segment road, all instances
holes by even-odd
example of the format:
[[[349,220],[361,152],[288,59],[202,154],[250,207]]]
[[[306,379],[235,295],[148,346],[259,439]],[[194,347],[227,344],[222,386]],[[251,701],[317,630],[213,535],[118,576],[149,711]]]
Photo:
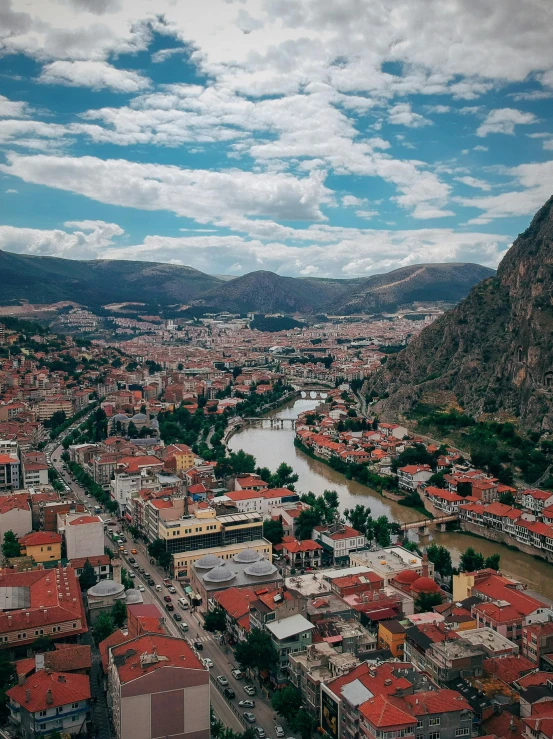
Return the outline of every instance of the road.
[[[127,571],[135,575],[134,580],[136,586],[144,589],[142,594],[145,603],[155,603],[166,617],[165,623],[168,632],[173,636],[180,638],[186,638],[189,643],[196,641],[202,643],[202,649],[196,652],[201,659],[210,658],[214,666],[209,670],[213,679],[220,675],[224,675],[237,696],[228,702],[213,683],[210,692],[212,707],[217,717],[227,726],[237,732],[244,732],[244,725],[229,706],[230,702],[241,717],[244,711],[252,712],[257,720],[253,727],[261,726],[265,731],[268,739],[275,737],[275,724],[286,725],[281,719],[276,720],[269,699],[260,695],[260,689],[258,684],[254,708],[242,708],[237,705],[239,701],[250,698],[244,691],[245,679],[237,680],[230,671],[237,666],[233,661],[233,654],[230,647],[220,645],[214,636],[203,629],[201,616],[188,610],[181,610],[177,604],[177,599],[183,595],[182,587],[175,581],[171,581],[177,592],[171,596],[175,610],[190,627],[185,636],[171,613],[165,610],[164,596],[169,595],[167,588],[162,584],[165,574],[161,569],[151,563],[144,543],[134,541],[128,531],[124,531],[128,555],[121,554]],[[52,444],[51,462],[62,478],[70,487],[77,498],[87,505],[92,507],[95,503],[94,499],[86,497],[84,490],[63,469],[61,439]],[[141,568],[143,568],[155,584],[150,586],[144,576],[128,560],[129,555],[133,557]],[[117,547],[107,535],[105,541],[106,546],[113,550]],[[110,514],[102,514],[103,521],[109,519]],[[137,549],[137,554],[131,554],[130,549]],[[112,528],[121,532],[121,525]],[[161,591],[156,590],[155,585],[161,585]],[[291,737],[289,730],[286,737]]]

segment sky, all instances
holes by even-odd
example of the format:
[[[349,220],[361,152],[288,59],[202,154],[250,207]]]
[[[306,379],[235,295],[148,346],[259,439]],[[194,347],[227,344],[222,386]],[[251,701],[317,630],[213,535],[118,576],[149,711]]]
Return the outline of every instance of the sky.
[[[77,259],[126,259],[184,264],[212,274],[238,275],[263,268],[283,275],[343,278],[365,276],[423,262],[474,262],[493,267],[553,191],[553,2],[545,0],[154,0],[0,0],[0,250]]]

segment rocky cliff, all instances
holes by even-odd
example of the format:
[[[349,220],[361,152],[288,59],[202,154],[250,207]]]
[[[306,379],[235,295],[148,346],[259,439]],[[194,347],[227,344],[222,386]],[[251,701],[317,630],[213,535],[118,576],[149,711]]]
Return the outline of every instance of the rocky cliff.
[[[500,264],[496,275],[476,285],[465,299],[422,332],[405,350],[390,358],[369,384],[369,388],[380,394],[389,393],[389,397],[377,404],[380,412],[390,418],[409,414],[420,401],[428,403],[431,398],[449,397],[471,414],[505,411],[519,417],[523,427],[553,430],[553,197],[537,213],[528,229],[518,237]]]

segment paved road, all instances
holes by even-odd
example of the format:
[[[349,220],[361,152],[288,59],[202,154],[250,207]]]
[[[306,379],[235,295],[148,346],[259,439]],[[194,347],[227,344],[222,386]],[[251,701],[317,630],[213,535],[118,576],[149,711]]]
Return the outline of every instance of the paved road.
[[[144,542],[134,542],[129,533],[125,532],[128,552],[154,581],[154,586],[149,586],[144,577],[128,561],[128,556],[122,555],[126,570],[135,575],[134,581],[137,587],[144,587],[143,598],[145,603],[155,603],[166,616],[166,626],[169,633],[174,636],[200,642],[203,649],[197,653],[200,658],[210,657],[214,664],[210,671],[213,677],[223,675],[229,680],[229,685],[235,692],[236,698],[231,701],[225,700],[215,685],[211,685],[211,702],[215,713],[224,724],[238,732],[244,731],[244,726],[227,703],[231,703],[241,715],[245,711],[250,711],[256,716],[256,722],[253,726],[260,726],[264,728],[268,739],[276,737],[274,728],[276,723],[284,724],[283,720],[276,721],[269,699],[259,694],[261,690],[258,684],[254,708],[239,708],[238,701],[249,698],[244,691],[245,679],[237,680],[231,673],[231,669],[238,666],[233,662],[233,652],[229,647],[221,646],[213,636],[202,628],[202,620],[199,614],[181,610],[177,604],[177,598],[183,595],[182,587],[176,581],[172,583],[178,592],[171,596],[175,609],[189,626],[189,631],[184,635],[178,624],[166,610],[163,597],[169,593],[163,584],[165,574],[160,568],[151,564]],[[63,471],[61,456],[63,448],[59,445],[51,454],[52,463],[62,477],[70,486],[77,498],[89,505],[94,505],[94,499],[87,498],[82,488]],[[115,549],[113,541],[107,535],[105,539],[106,546]],[[138,551],[135,555],[130,554],[132,547]],[[110,518],[109,514],[102,514],[104,520]],[[161,591],[156,590],[155,585],[161,585]],[[122,530],[119,525],[113,530]],[[289,729],[286,737],[292,736]]]

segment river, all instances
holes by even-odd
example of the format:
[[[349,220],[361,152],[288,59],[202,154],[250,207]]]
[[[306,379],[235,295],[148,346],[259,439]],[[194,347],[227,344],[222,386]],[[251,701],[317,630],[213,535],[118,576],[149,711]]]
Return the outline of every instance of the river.
[[[233,452],[241,449],[255,456],[258,465],[275,470],[281,462],[287,462],[300,477],[294,488],[301,493],[310,491],[319,495],[326,489],[337,490],[341,510],[353,507],[359,503],[369,506],[374,517],[386,514],[392,521],[409,522],[422,518],[419,512],[382,497],[378,492],[346,478],[325,464],[306,455],[294,446],[295,430],[266,427],[247,427],[230,438],[228,446]],[[430,538],[423,539],[422,544],[427,544],[430,539],[448,548],[451,553],[454,565],[458,564],[461,552],[471,545],[486,557],[499,551],[501,555],[501,569],[503,573],[527,584],[529,589],[553,601],[553,566],[521,552],[511,550],[503,545],[457,532],[440,533],[432,530]],[[286,404],[267,416],[274,418],[295,418],[301,413],[315,408],[321,401],[308,398],[301,398]],[[410,538],[417,539],[416,532],[410,532]]]

